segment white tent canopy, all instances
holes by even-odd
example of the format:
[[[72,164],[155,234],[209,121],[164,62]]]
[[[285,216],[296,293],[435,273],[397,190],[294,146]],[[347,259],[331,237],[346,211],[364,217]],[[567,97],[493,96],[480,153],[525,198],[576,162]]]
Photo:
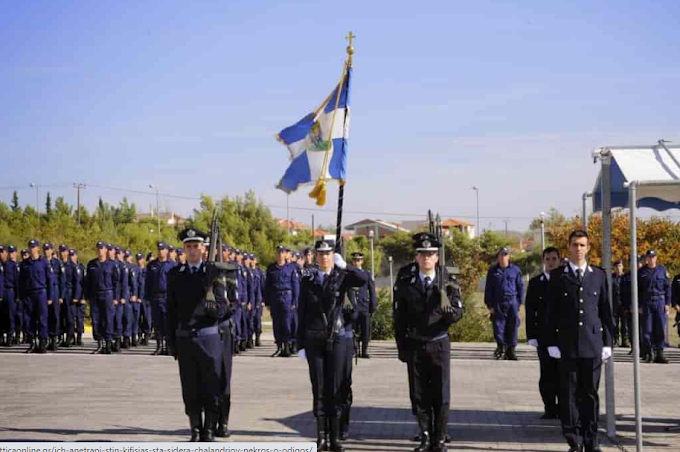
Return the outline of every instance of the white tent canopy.
[[[660,211],[676,208],[680,210],[680,146],[667,146],[662,143],[654,146],[612,147],[599,149],[594,152],[599,154],[604,150],[609,151],[612,160],[611,167],[611,199],[612,207],[628,207],[628,191],[627,184],[633,181],[649,181],[666,182],[668,185],[639,185],[637,192],[638,207],[645,207]],[[601,211],[601,172],[597,178],[593,192],[593,211]],[[677,181],[678,185],[671,183]]]

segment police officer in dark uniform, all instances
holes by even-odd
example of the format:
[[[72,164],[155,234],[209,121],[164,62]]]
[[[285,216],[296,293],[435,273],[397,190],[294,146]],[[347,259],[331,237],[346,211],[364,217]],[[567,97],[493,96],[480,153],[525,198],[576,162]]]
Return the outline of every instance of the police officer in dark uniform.
[[[523,300],[523,284],[521,270],[514,264],[510,263],[509,248],[503,247],[497,253],[497,264],[490,267],[487,274],[484,301],[490,312],[493,323],[494,335],[497,342],[496,359],[517,360],[515,349],[518,339],[518,329],[520,322],[519,309]]]
[[[20,290],[24,302],[25,326],[25,333],[30,346],[27,352],[45,353],[47,349],[47,343],[49,335],[48,320],[48,307],[58,302],[56,278],[53,268],[45,258],[40,256],[39,249],[40,243],[36,240],[30,240],[28,246],[30,257],[23,261],[20,266]],[[39,338],[37,349],[34,340],[36,333]]]
[[[622,260],[617,260],[614,264],[613,268],[612,281],[613,290],[612,311],[614,322],[614,344],[617,346],[621,337],[621,347],[628,347],[630,346],[628,338],[628,324],[622,300],[622,284],[624,276],[623,270],[624,268]]]
[[[223,347],[219,324],[227,315],[228,306],[226,281],[222,281],[218,278],[212,279],[214,275],[202,260],[206,234],[195,229],[186,229],[180,233],[179,238],[183,241],[187,263],[171,269],[168,275],[167,310],[168,329],[167,335],[169,353],[178,360],[185,411],[189,418],[191,431],[191,441],[213,441],[222,394],[221,383],[223,368]]]
[[[646,362],[652,362],[664,364],[669,363],[664,354],[666,325],[671,303],[671,285],[669,277],[665,268],[657,263],[657,254],[653,249],[646,253],[647,265],[638,271],[640,309],[642,317],[643,348]],[[654,358],[652,358],[652,350],[654,350]]]
[[[369,359],[368,346],[370,340],[371,326],[371,316],[377,306],[377,297],[375,291],[372,272],[365,271],[367,274],[368,280],[367,284],[358,288],[350,289],[349,295],[357,310],[357,318],[356,322],[358,339],[360,343],[360,357]],[[352,260],[352,265],[363,271],[362,267],[364,256],[362,252],[356,252],[351,254]]]
[[[44,258],[51,264],[54,277],[53,282],[56,298],[53,303],[48,306],[48,320],[50,341],[47,349],[56,352],[59,344],[58,339],[61,335],[61,307],[63,303],[65,284],[65,270],[62,262],[53,255],[53,247],[51,243],[43,243]]]
[[[139,318],[138,287],[138,269],[136,265],[132,263],[132,252],[129,250],[124,250],[124,264],[127,270],[127,283],[129,297],[123,311],[123,339],[122,348],[129,348],[137,345],[136,338]]]
[[[546,322],[546,312],[548,300],[548,289],[551,272],[560,266],[560,257],[558,249],[553,247],[548,247],[542,253],[544,269],[543,273],[532,278],[529,282],[526,299],[526,332],[528,343],[537,349],[540,365],[539,389],[544,405],[544,413],[541,419],[559,419],[558,397],[559,391],[559,361],[549,356],[544,337]]]
[[[631,288],[631,273],[630,270],[623,274],[620,287],[620,293],[622,309],[629,334],[629,337],[631,341],[633,336],[632,332],[633,326]],[[643,343],[643,339],[641,331],[642,323],[641,315],[640,317],[639,326],[639,333],[640,357],[644,359],[645,357],[642,344]],[[642,268],[646,265],[646,258],[644,255],[640,255],[637,260],[638,264],[638,270]],[[632,345],[629,355],[633,352]]]
[[[19,268],[16,261],[16,247],[9,245],[6,250],[6,260],[0,265],[3,267],[4,293],[0,298],[2,298],[2,311],[6,322],[6,327],[5,331],[7,335],[5,345],[10,347],[19,343],[19,332],[21,327],[20,316],[17,316],[17,312],[20,312],[18,295],[19,279]]]
[[[61,271],[63,274],[63,282],[62,291],[63,301],[60,306],[60,337],[58,340],[60,347],[70,347],[75,340],[69,343],[68,338],[68,332],[72,327],[73,320],[70,315],[69,306],[69,302],[67,296],[67,281],[69,276],[68,272],[70,267],[69,248],[65,243],[58,246],[59,254],[59,258],[61,265]]]
[[[569,235],[569,262],[567,266],[551,271],[549,282],[545,339],[549,355],[560,360],[560,389],[559,404],[563,433],[570,447],[570,452],[581,452],[583,446],[586,452],[601,452],[597,436],[598,430],[599,402],[598,389],[603,361],[611,358],[613,339],[613,323],[607,285],[607,276],[601,268],[588,265],[586,260],[590,247],[587,232],[576,230]]]
[[[4,246],[0,246],[0,346],[5,346],[6,344],[4,336],[5,336],[5,331],[8,327],[7,328],[8,321],[6,321],[7,314],[4,299],[5,294],[4,273],[4,265],[7,258],[7,254],[6,250]],[[11,345],[11,338],[9,341]]]
[[[680,337],[680,274],[674,277],[671,284],[671,303],[676,312],[675,322],[676,320],[675,326],[677,329],[678,334]]]
[[[117,269],[115,262],[108,258],[108,245],[101,241],[96,243],[97,257],[89,261],[86,268],[86,280],[84,290],[84,296],[90,306],[93,337],[98,343],[94,353],[100,352],[106,354],[112,354],[112,345],[115,335],[115,305],[119,281]]]
[[[280,357],[290,357],[290,351],[289,344],[291,339],[292,317],[292,311],[297,304],[300,282],[296,267],[286,262],[287,248],[282,245],[276,247],[277,255],[277,261],[268,267],[266,278],[265,300],[271,310],[274,326],[274,334],[277,345],[277,353],[280,352]]]
[[[69,249],[70,263],[72,267],[71,276],[71,298],[66,299],[64,303],[68,303],[71,316],[73,320],[73,331],[69,331],[71,335],[76,334],[74,343],[79,346],[83,346],[82,337],[84,330],[84,321],[86,310],[86,303],[84,295],[85,275],[85,267],[78,262],[78,257],[77,250],[73,249]]]
[[[329,450],[336,452],[344,451],[340,437],[340,423],[344,404],[348,399],[341,386],[343,372],[348,372],[345,368],[347,360],[351,361],[353,347],[346,347],[347,341],[342,338],[353,335],[345,327],[344,301],[348,289],[364,285],[367,281],[367,274],[351,266],[347,266],[339,254],[333,255],[333,249],[326,241],[318,241],[315,246],[319,269],[306,274],[301,282],[298,314],[299,324],[297,341],[300,352],[308,361],[313,397],[313,412],[317,422],[317,450],[324,450],[327,445],[325,437],[327,422],[330,430],[330,441]],[[296,269],[291,268],[294,274]]]
[[[168,355],[165,340],[166,334],[167,290],[167,279],[169,271],[177,264],[168,259],[168,245],[162,241],[157,244],[158,252],[158,258],[149,264],[147,268],[145,288],[149,297],[152,311],[153,321],[153,326],[156,332],[157,347],[152,355]]]
[[[137,253],[135,257],[139,271],[137,276],[138,280],[137,284],[138,290],[138,301],[140,306],[138,342],[142,345],[148,345],[148,341],[152,328],[152,320],[151,309],[147,295],[145,283],[146,281],[146,262],[143,254]]]
[[[400,268],[394,290],[394,321],[399,360],[407,364],[408,369],[410,398],[420,431],[420,445],[413,450],[417,452],[446,452],[446,431],[450,401],[450,346],[448,332],[449,327],[461,318],[463,311],[459,286],[454,277],[442,274],[445,287],[438,287],[437,276],[438,250],[442,245],[433,234],[419,233],[413,236],[416,253],[416,262]]]

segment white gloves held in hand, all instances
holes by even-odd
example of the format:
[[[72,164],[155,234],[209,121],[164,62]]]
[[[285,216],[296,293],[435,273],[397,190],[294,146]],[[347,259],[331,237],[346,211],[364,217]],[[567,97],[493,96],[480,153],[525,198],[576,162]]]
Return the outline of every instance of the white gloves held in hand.
[[[610,347],[603,347],[601,357],[603,362],[608,360],[612,355],[612,348]]]
[[[306,353],[305,349],[299,349],[297,353],[298,357],[303,360],[306,360]]]
[[[338,253],[334,253],[333,258],[334,265],[335,265],[341,268],[342,269],[344,269],[348,266],[342,256]]]
[[[561,353],[559,347],[555,346],[551,346],[549,347],[548,348],[548,352],[549,356],[555,359],[561,359]]]
[[[538,348],[538,341],[535,339],[529,339],[528,342],[529,345],[535,348]]]

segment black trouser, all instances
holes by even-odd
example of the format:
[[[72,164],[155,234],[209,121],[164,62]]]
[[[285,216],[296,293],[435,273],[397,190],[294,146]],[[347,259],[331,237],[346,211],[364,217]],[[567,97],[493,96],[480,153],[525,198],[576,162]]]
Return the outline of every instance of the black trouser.
[[[558,414],[559,375],[559,360],[550,357],[546,347],[539,346],[538,351],[538,355],[540,363],[540,370],[539,389],[544,405],[546,414]]]
[[[341,338],[337,346],[341,349],[338,354],[338,358],[336,362],[337,368],[337,372],[339,372],[340,378],[339,395],[340,399],[341,411],[343,422],[349,423],[351,407],[353,401],[352,386],[352,379],[354,344],[354,336]]]
[[[222,343],[223,369],[221,383],[222,394],[226,396],[230,395],[230,386],[232,373],[233,355],[233,337],[230,322],[226,321],[220,325],[220,329],[222,337]]]
[[[407,363],[412,382],[409,386],[411,400],[421,430],[431,432],[434,440],[444,440],[446,433],[450,400],[450,345],[448,337],[433,341],[426,342],[408,339],[406,343]]]
[[[199,415],[203,412],[217,416],[222,395],[222,375],[223,371],[222,338],[216,333],[208,336],[185,338],[177,337],[177,348],[183,400],[185,405],[185,411],[188,416]]]
[[[560,411],[563,433],[570,446],[584,445],[586,452],[598,447],[597,433],[599,410],[599,399],[598,392],[602,363],[602,359],[598,358],[574,359],[560,359]]]
[[[327,350],[327,339],[305,339],[304,347],[306,351],[313,396],[313,412],[315,417],[341,417],[343,406],[347,405],[347,395],[348,389],[351,397],[351,364],[353,349],[353,340],[345,339],[336,338],[331,351]],[[348,373],[350,378],[346,379]]]
[[[623,341],[629,341],[629,317],[623,309],[619,309],[618,311],[614,311],[614,333],[615,343],[619,343],[619,337]]]
[[[356,322],[357,329],[356,333],[359,340],[362,344],[362,352],[365,352],[370,341],[371,333],[371,314],[368,312],[359,312]]]

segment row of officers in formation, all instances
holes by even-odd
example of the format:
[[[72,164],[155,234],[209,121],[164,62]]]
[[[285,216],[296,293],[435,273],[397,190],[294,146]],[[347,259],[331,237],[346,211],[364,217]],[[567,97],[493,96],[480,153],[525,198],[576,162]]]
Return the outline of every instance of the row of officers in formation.
[[[157,348],[154,354],[167,354],[165,323],[166,314],[167,274],[172,267],[186,263],[183,249],[159,242],[157,256],[136,254],[134,262],[130,251],[102,242],[96,244],[98,256],[85,266],[78,261],[78,252],[64,244],[59,246],[60,258],[55,257],[51,243],[43,244],[43,256],[39,252],[39,242],[31,239],[28,249],[21,252],[22,260],[17,262],[17,249],[13,246],[0,246],[0,326],[0,346],[11,346],[27,342],[32,352],[57,351],[59,347],[82,345],[86,307],[89,303],[94,338],[98,344],[96,352],[107,353],[147,344],[152,335],[156,338]],[[238,265],[239,307],[235,316],[235,354],[260,345],[263,305],[270,306],[278,348],[276,355],[286,357],[296,352],[297,304],[300,276],[313,265],[312,250],[306,249],[302,255],[284,246],[277,247],[277,262],[269,267],[266,273],[258,266],[257,256],[225,245],[221,249],[225,261]],[[372,285],[355,293],[362,312],[360,316],[363,357],[368,358],[367,348],[370,337],[370,315],[378,302]],[[356,263],[363,262],[363,254],[355,253]]]
[[[134,257],[131,251],[101,241],[96,243],[97,256],[85,266],[78,261],[78,251],[63,244],[58,247],[59,258],[55,256],[52,243],[43,243],[41,256],[39,242],[31,239],[18,262],[16,246],[0,246],[0,346],[29,345],[28,352],[43,353],[82,344],[86,311],[89,304],[93,338],[97,343],[96,353],[109,354],[140,345],[147,345],[153,336],[156,340],[155,355],[167,355],[167,275],[172,268],[186,263],[185,251],[162,242],[157,244],[157,255],[137,253]],[[297,352],[298,304],[301,276],[315,267],[311,248],[299,253],[281,245],[276,248],[277,260],[264,271],[258,264],[258,256],[224,244],[221,249],[223,261],[235,264],[238,288],[235,302],[234,325],[234,350],[236,354],[261,345],[263,306],[269,307],[277,346],[275,356],[288,357]],[[359,330],[361,357],[369,359],[370,317],[378,303],[371,276],[371,284],[350,293],[355,299],[360,313],[357,323]],[[363,263],[363,253],[354,253],[353,260],[359,268]]]
[[[672,308],[680,313],[680,275],[675,276],[672,281],[665,267],[659,264],[656,251],[650,249],[646,254],[638,257],[638,289],[640,329],[640,344],[641,356],[647,363],[669,363],[664,355],[667,321]],[[519,311],[524,299],[522,274],[518,266],[510,262],[509,249],[503,248],[497,253],[497,262],[488,269],[485,290],[485,303],[489,310],[495,339],[497,343],[495,354],[496,359],[517,360],[515,349],[518,342],[518,329],[520,325]],[[630,271],[624,273],[623,261],[619,260],[613,264],[612,284],[613,288],[612,311],[614,322],[614,344],[629,348],[632,336],[631,279]],[[529,344],[535,346],[536,332],[536,317],[539,309],[534,298],[528,289],[526,299],[526,325]],[[547,272],[536,277],[547,281]],[[554,248],[548,248],[550,256],[558,251]],[[566,259],[557,261],[557,265],[566,265]],[[680,336],[680,321],[676,325]]]

